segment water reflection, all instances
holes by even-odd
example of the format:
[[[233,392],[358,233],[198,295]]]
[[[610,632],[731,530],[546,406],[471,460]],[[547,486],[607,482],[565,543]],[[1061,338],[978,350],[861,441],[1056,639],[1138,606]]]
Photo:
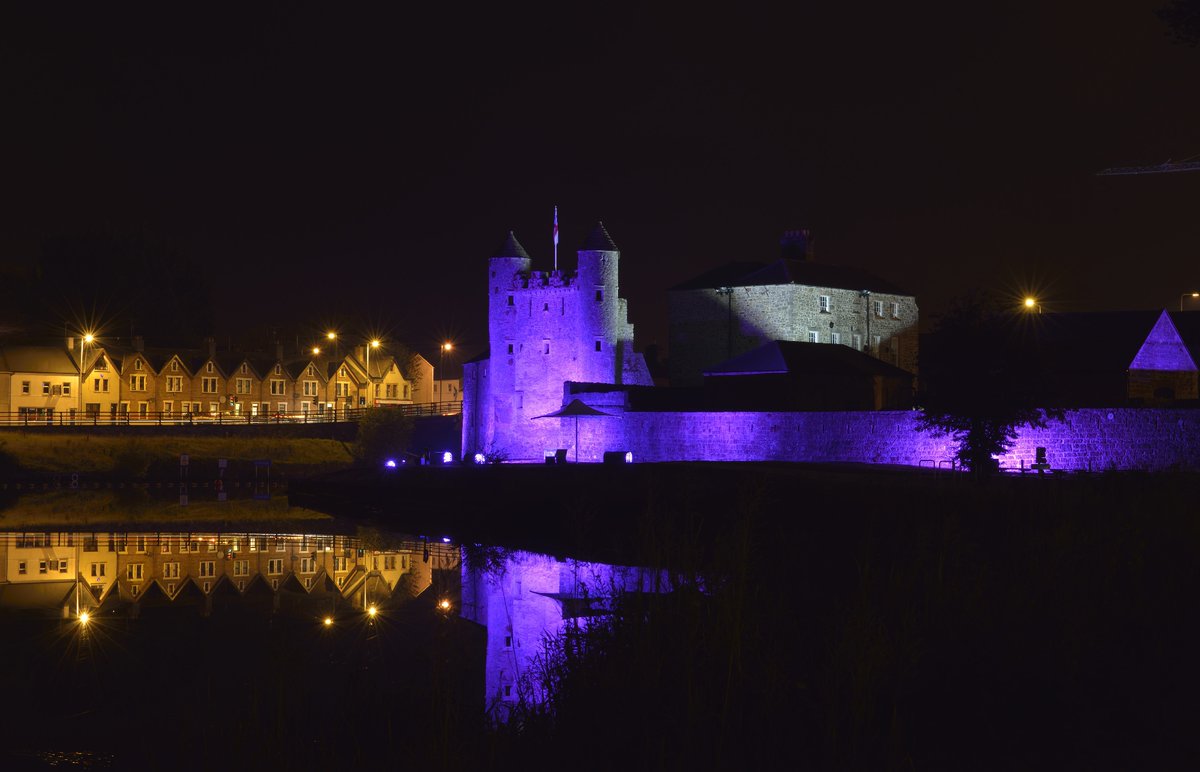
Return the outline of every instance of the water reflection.
[[[544,683],[538,668],[547,648],[569,625],[574,631],[587,626],[588,620],[608,613],[615,598],[622,593],[668,591],[668,577],[664,572],[635,567],[558,559],[548,555],[525,552],[478,551],[476,559],[463,561],[461,595],[463,617],[486,627],[485,706],[491,718],[505,722],[518,706],[540,704],[545,700]]]
[[[65,615],[93,617],[120,609],[136,615],[146,605],[197,604],[203,613],[211,613],[215,597],[235,601],[253,596],[269,596],[276,611],[289,595],[295,600],[321,601],[331,614],[348,607],[363,609],[389,601],[400,591],[405,599],[418,596],[431,586],[434,569],[456,570],[460,559],[455,546],[416,538],[371,533],[368,537],[317,533],[274,533],[202,531],[56,531],[0,532],[0,609],[54,609]]]

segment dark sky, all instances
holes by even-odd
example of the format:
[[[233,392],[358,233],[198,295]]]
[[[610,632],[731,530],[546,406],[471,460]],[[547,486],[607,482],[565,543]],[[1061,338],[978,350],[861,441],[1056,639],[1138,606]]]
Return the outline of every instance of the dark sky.
[[[863,267],[914,291],[927,318],[968,287],[1037,292],[1049,310],[1175,307],[1181,292],[1200,287],[1200,173],[1096,178],[1097,169],[1200,155],[1200,50],[1176,44],[1154,13],[1161,0],[1116,3],[945,4],[796,3],[790,10],[676,8],[564,3],[536,10],[454,4],[366,13],[331,4],[185,15],[177,7],[123,11],[109,3],[90,9],[3,11],[0,74],[5,142],[0,257],[6,264],[34,261],[46,239],[87,226],[149,231],[198,259],[217,293],[217,333],[228,336],[242,326],[338,324],[348,335],[372,325],[430,351],[447,335],[473,350],[485,345],[485,259],[512,227],[543,269],[549,267],[551,207],[559,205],[564,264],[592,224],[602,218],[622,250],[622,285],[641,344],[665,340],[665,289],[729,259],[773,259],[781,230],[806,226],[816,233],[818,259]]]

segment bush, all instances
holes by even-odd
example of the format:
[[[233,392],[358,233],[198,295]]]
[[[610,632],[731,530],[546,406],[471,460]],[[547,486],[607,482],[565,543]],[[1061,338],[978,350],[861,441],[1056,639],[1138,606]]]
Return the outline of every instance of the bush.
[[[412,434],[413,420],[398,409],[384,407],[369,410],[359,424],[357,439],[353,448],[354,459],[360,464],[369,465],[379,464],[389,458],[398,458],[406,451]]]

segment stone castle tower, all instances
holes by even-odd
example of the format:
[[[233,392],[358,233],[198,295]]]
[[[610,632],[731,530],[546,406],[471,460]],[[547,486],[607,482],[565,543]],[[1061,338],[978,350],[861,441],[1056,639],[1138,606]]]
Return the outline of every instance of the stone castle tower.
[[[512,232],[488,261],[489,355],[464,367],[463,452],[467,458],[477,452],[502,454],[511,460],[540,460],[544,451],[574,445],[561,426],[570,419],[532,420],[563,407],[565,382],[578,382],[623,385],[651,385],[651,379],[643,357],[633,351],[633,326],[628,322],[626,301],[618,296],[619,250],[600,222],[579,248],[576,272],[532,270],[532,260]]]

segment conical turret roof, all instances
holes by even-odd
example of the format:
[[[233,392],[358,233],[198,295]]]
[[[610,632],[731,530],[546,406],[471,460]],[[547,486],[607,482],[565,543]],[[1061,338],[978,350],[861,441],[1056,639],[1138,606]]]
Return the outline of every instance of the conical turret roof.
[[[531,259],[529,255],[520,243],[515,236],[514,232],[510,230],[504,242],[492,255],[493,258],[518,258]]]
[[[598,222],[593,230],[584,241],[580,248],[581,251],[620,251],[605,228],[602,222]]]

